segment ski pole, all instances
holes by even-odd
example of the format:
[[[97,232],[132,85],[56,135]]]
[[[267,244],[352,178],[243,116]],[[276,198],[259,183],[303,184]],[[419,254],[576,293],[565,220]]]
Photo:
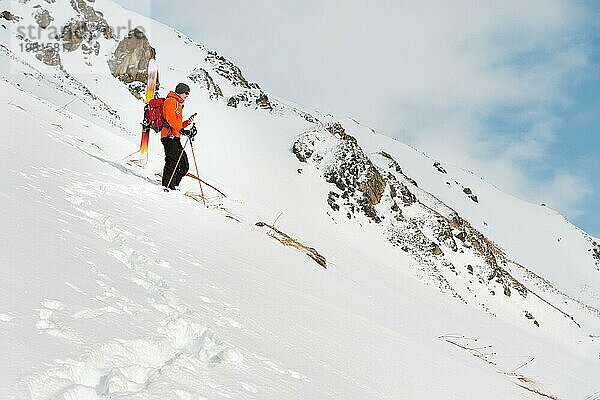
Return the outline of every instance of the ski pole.
[[[190,144],[192,151],[194,161],[196,172],[196,176],[198,176],[198,181],[202,198],[203,204],[207,207],[205,200],[205,199],[201,182],[196,159],[193,144],[193,139],[190,140],[192,140]]]
[[[184,152],[187,145],[190,140],[190,138],[188,137],[183,147],[177,162],[173,172],[170,178],[168,183],[167,188],[170,188],[171,183],[182,157]]]

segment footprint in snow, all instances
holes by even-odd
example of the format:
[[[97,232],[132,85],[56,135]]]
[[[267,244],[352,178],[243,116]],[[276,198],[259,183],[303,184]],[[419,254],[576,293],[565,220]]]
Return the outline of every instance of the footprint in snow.
[[[248,392],[253,394],[257,394],[258,392],[258,390],[256,386],[254,385],[242,382],[241,384],[242,388]]]
[[[0,321],[5,323],[10,322],[15,318],[14,316],[10,314],[0,313]]]
[[[243,325],[240,323],[231,318],[220,316],[222,317],[215,318],[213,319],[216,324],[220,326],[224,326],[228,325],[235,328],[242,329]]]
[[[51,300],[46,299],[40,303],[45,308],[56,311],[61,311],[65,309],[65,305],[61,302],[57,300]]]

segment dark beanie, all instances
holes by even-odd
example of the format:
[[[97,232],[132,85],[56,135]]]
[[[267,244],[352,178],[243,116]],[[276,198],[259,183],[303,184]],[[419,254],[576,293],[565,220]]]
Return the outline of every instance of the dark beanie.
[[[190,88],[187,84],[183,83],[179,83],[176,87],[175,92],[177,94],[189,93],[190,92]]]

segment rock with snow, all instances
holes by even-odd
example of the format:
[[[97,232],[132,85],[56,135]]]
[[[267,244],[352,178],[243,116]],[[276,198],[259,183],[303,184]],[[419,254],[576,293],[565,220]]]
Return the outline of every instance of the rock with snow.
[[[127,84],[135,82],[139,82],[143,83],[147,82],[148,76],[147,71],[150,60],[156,58],[156,51],[150,44],[144,32],[136,28],[129,33],[125,38],[121,40],[114,53],[108,62],[109,67],[112,75]]]

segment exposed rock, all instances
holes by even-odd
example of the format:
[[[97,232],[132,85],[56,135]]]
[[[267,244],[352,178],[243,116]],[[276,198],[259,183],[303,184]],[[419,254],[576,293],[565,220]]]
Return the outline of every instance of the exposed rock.
[[[339,135],[343,141],[340,149],[343,154],[340,154],[344,160],[337,172],[331,172],[332,177],[327,181],[342,182],[341,187],[354,186],[358,183],[358,189],[363,192],[370,205],[375,205],[379,203],[386,186],[386,181],[358,145],[357,140],[352,136],[346,133],[345,129],[338,122],[328,126],[327,130],[334,135]]]
[[[64,26],[63,26],[61,34],[61,39],[65,42],[63,48],[68,51],[74,51],[78,49],[83,41],[85,36],[89,36],[86,22],[82,21],[72,21]]]
[[[390,187],[390,194],[392,198],[398,197],[398,193],[400,193],[403,206],[409,206],[417,202],[417,198],[404,183],[399,182],[396,177],[391,174],[387,176]]]
[[[531,320],[536,318],[528,311],[525,311],[524,314],[526,318]]]
[[[100,47],[100,46],[99,42],[93,42],[93,46],[88,46],[87,44],[83,43],[81,44],[81,48],[84,54],[87,55],[92,54],[99,55]]]
[[[526,297],[528,292],[527,288],[517,280],[507,271],[498,264],[498,257],[505,258],[504,254],[498,247],[498,246],[474,228],[466,221],[456,214],[450,223],[452,227],[460,230],[466,232],[466,240],[485,261],[488,267],[490,272],[487,278],[488,282],[494,280],[503,286],[503,291],[506,296],[511,296],[511,287],[515,289],[521,296]]]
[[[257,87],[257,85],[251,86],[249,82],[244,78],[240,69],[231,62],[213,51],[209,51],[207,56],[206,61],[210,62],[214,67],[215,72],[231,82],[235,86],[239,86],[245,89],[252,89]]]
[[[102,13],[97,11],[84,0],[71,0],[70,4],[75,11],[79,14],[79,17],[68,22],[62,27],[60,38],[64,41],[63,48],[68,51],[74,51],[80,48],[81,44],[85,42],[87,45],[87,53],[99,51],[99,45],[98,38],[103,37],[106,39],[111,39],[115,37],[111,27],[104,18]]]
[[[227,105],[230,107],[237,108],[237,107],[239,104],[239,99],[236,97],[230,97],[228,100]]]
[[[221,97],[224,97],[221,89],[214,81],[210,75],[207,71],[201,68],[196,68],[187,76],[191,81],[197,83],[204,89],[208,91],[209,97],[212,100],[217,100]],[[231,106],[237,107],[237,103]]]
[[[305,162],[312,156],[314,149],[315,142],[314,138],[307,136],[302,140],[298,140],[293,144],[292,149],[293,153],[296,155],[297,159],[301,162]]]
[[[432,226],[432,230],[435,238],[441,243],[442,243],[455,252],[458,251],[458,245],[457,245],[452,232],[452,228],[446,219],[440,216],[438,216],[435,221],[434,225]]]
[[[277,105],[262,91],[257,83],[250,83],[243,75],[240,68],[222,56],[213,51],[208,51],[205,61],[212,65],[212,69],[215,73],[229,81],[233,87],[238,87],[240,91],[236,94],[230,96],[227,101],[227,106],[235,108],[240,106],[251,107],[255,107],[264,109],[273,110]]]
[[[473,202],[478,203],[478,198],[477,196],[473,194],[472,189],[468,187],[464,187],[466,188],[463,188],[463,191]]]
[[[145,98],[146,84],[141,82],[135,81],[137,82],[132,82],[126,85],[130,93],[139,100],[144,100],[145,102]]]
[[[240,103],[246,103],[248,102],[248,98],[247,94],[243,93],[241,93],[237,95],[229,98],[227,105],[231,107],[237,108]]]
[[[393,246],[399,246],[401,250],[407,253],[417,261],[430,282],[437,282],[439,289],[445,292],[449,292],[453,297],[464,300],[454,289],[443,275],[434,261],[434,257],[443,257],[443,254],[435,255],[436,249],[436,244],[431,241],[419,228],[416,222],[412,220],[399,219],[388,231],[388,237]]]
[[[439,162],[435,162],[433,165],[440,173],[447,174],[447,172],[442,166]]]
[[[265,109],[272,110],[273,108],[271,104],[267,95],[263,93],[261,93],[259,97],[255,101],[257,105],[261,108]]]
[[[36,58],[41,61],[47,65],[52,66],[62,66],[60,54],[54,46],[48,46],[38,45],[39,50],[36,53]]]
[[[8,21],[10,21],[17,22],[21,20],[21,17],[11,13],[11,12],[7,10],[0,12],[0,19],[4,19]]]
[[[379,204],[386,187],[386,181],[360,147],[354,137],[346,133],[345,129],[338,123],[322,126],[325,130],[336,138],[325,136],[322,129],[302,135],[293,145],[292,150],[300,162],[306,162],[310,159],[319,165],[322,160],[322,155],[317,155],[314,151],[316,146],[324,145],[328,147],[322,150],[330,154],[327,163],[322,166],[324,170],[324,177],[327,182],[334,184],[342,192],[341,197],[346,200],[345,205],[351,215],[356,207],[362,210],[364,214],[377,223],[382,222],[374,206]]]
[[[106,39],[110,39],[114,37],[112,30],[101,12],[97,11],[84,0],[71,0],[70,3],[73,9],[81,15],[83,19],[87,24],[90,31],[102,33]]]
[[[437,256],[439,256],[443,254],[443,253],[441,249],[437,244],[433,243],[432,246],[432,253]]]
[[[328,196],[328,200],[327,201],[330,207],[335,211],[339,211],[340,207],[336,202],[339,197],[340,197],[339,194],[338,194],[334,192],[330,192]]]
[[[466,232],[462,231],[459,232],[459,233],[455,235],[456,237],[457,238],[463,242],[465,242],[466,238]]]
[[[304,118],[307,122],[312,123],[317,123],[318,121],[319,120],[310,114],[305,112],[304,112],[302,113],[301,114],[302,118]]]
[[[110,70],[113,76],[125,83],[139,82],[146,83],[148,78],[147,70],[150,60],[155,58],[156,54],[155,50],[150,44],[144,33],[136,28],[129,33],[128,36],[121,41],[112,57],[108,62]],[[157,81],[157,88],[160,86]]]
[[[391,155],[384,151],[381,151],[378,153],[389,161],[388,168],[392,168],[410,183],[416,187],[418,187],[418,185],[416,181],[410,177],[405,174],[399,164]]]
[[[600,244],[594,241],[592,244],[594,246],[591,251],[592,252],[592,256],[595,261],[596,266],[599,271],[600,269]]]
[[[39,26],[40,28],[45,29],[51,24],[54,19],[49,12],[49,11],[42,9],[40,9],[35,13],[34,18],[36,22]]]

